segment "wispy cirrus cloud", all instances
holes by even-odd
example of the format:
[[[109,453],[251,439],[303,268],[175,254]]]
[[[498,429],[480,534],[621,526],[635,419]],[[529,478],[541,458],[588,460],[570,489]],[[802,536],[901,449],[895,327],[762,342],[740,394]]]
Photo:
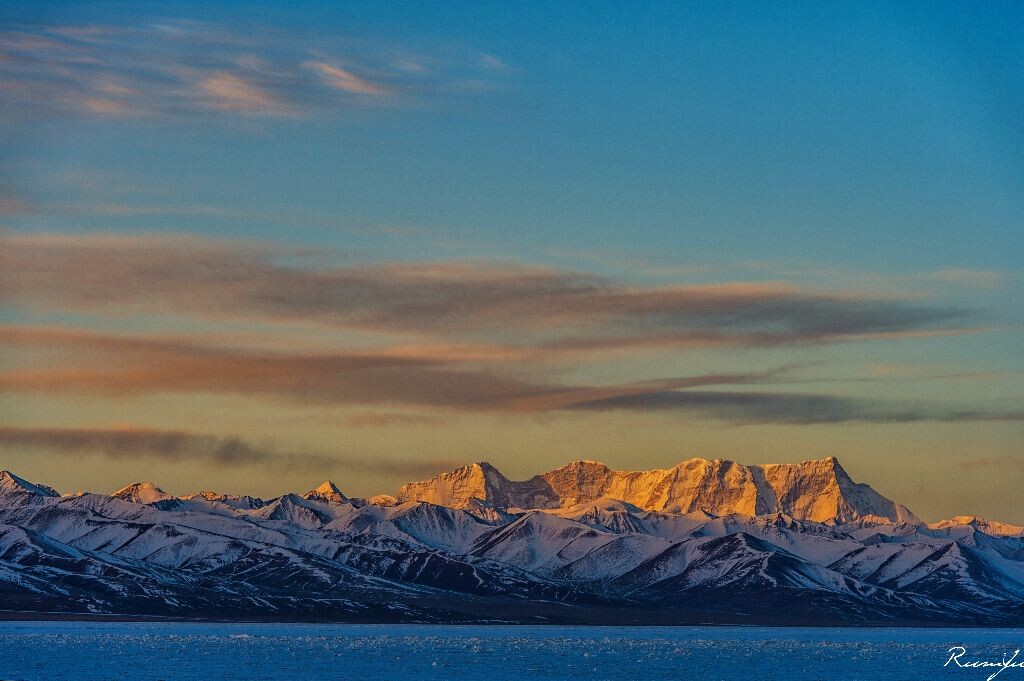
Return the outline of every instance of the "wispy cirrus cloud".
[[[546,411],[564,409],[578,409],[605,404],[630,404],[634,398],[642,399],[646,396],[671,394],[691,388],[725,385],[751,385],[771,382],[786,375],[792,367],[780,367],[764,372],[757,372],[705,375],[645,381],[620,385],[602,386],[570,387],[524,398],[514,398],[507,403],[506,408],[516,411]]]
[[[928,365],[920,366],[912,364],[890,363],[878,363],[867,366],[869,376],[847,379],[851,381],[877,381],[882,380],[907,381],[970,380],[986,380],[991,381],[1006,380],[1019,376],[1022,372],[1013,370],[1007,371],[955,372],[947,371],[938,371]]]
[[[386,97],[388,106],[456,90],[458,81],[501,78],[501,72],[480,61],[475,53],[460,54],[448,47],[444,56],[421,57],[417,50],[355,40],[351,36],[307,35],[296,41],[285,29],[267,26],[254,27],[243,33],[213,22],[153,19],[126,26],[94,26],[27,25],[0,31],[0,116],[27,120],[52,115],[86,115],[98,117],[189,117],[206,113],[251,117],[273,118],[342,113],[353,107],[371,107]]]
[[[974,332],[980,329],[974,311],[917,299],[816,290],[779,283],[636,285],[582,272],[488,262],[398,262],[336,266],[298,250],[262,243],[172,235],[4,235],[0,256],[0,304],[37,314],[70,313],[101,318],[155,315],[247,324],[270,322],[280,328],[369,333],[371,349],[333,349],[321,352],[265,351],[252,342],[219,344],[197,337],[129,336],[53,327],[0,326],[0,341],[28,356],[46,349],[62,363],[21,363],[0,374],[0,391],[123,397],[160,394],[228,394],[327,406],[373,407],[356,426],[381,426],[402,409],[528,414],[563,411],[673,411],[731,423],[812,423],[1019,420],[1019,412],[747,389],[787,383],[825,383],[829,378],[794,376],[797,368],[671,377],[608,385],[559,381],[562,370],[610,352],[664,351],[679,348],[776,347]],[[870,380],[892,380],[888,373]]]
[[[374,83],[346,69],[321,61],[308,61],[303,63],[304,67],[311,69],[323,78],[326,83],[332,87],[351,93],[378,96],[387,94],[390,90],[383,85]]]
[[[101,314],[144,313],[186,315],[209,319],[288,322],[469,342],[499,341],[551,355],[660,347],[779,346],[973,332],[979,330],[976,312],[965,308],[897,298],[801,288],[784,283],[732,283],[708,285],[634,285],[587,273],[511,264],[478,262],[384,263],[333,267],[303,258],[303,253],[264,244],[217,241],[188,236],[42,235],[9,234],[3,237],[2,302],[12,306],[43,310]]]
[[[503,72],[511,70],[511,67],[504,61],[493,55],[487,53],[480,55],[480,62],[486,68],[493,71]]]
[[[1016,275],[1008,272],[959,268],[947,268],[926,273],[921,276],[937,282],[980,289],[991,290],[999,288]]]
[[[298,109],[283,98],[239,76],[229,72],[215,72],[198,80],[196,87],[206,106],[210,108],[249,114],[277,116],[284,116],[297,113]]]
[[[445,420],[441,417],[424,414],[395,412],[388,411],[376,412],[367,411],[351,415],[344,419],[345,425],[357,428],[373,428],[399,426],[435,426],[443,424]]]
[[[128,427],[104,428],[68,428],[36,427],[28,428],[0,426],[0,449],[41,451],[56,456],[75,456],[85,454],[97,454],[113,459],[148,459],[171,463],[198,463],[221,467],[248,466],[271,467],[277,469],[315,472],[321,474],[331,471],[340,471],[416,477],[429,476],[460,465],[452,460],[397,460],[287,451],[272,446],[255,444],[242,438],[181,431]]]
[[[8,347],[51,347],[76,359],[60,366],[14,370],[0,373],[0,392],[70,393],[117,396],[169,393],[215,393],[270,397],[298,402],[330,404],[410,404],[435,407],[472,409],[514,398],[536,395],[546,388],[492,372],[470,368],[448,358],[442,350],[439,354],[410,352],[408,348],[391,351],[320,354],[261,353],[169,340],[115,337],[79,332],[56,332],[8,327],[0,329],[0,336]]]
[[[180,431],[143,429],[124,427],[106,429],[96,428],[24,428],[0,426],[0,448],[42,449],[68,454],[87,452],[102,453],[113,458],[152,457],[172,462],[201,459],[210,464],[228,466],[272,461],[281,454],[254,445],[238,438],[201,435]],[[314,457],[309,464],[324,463]],[[282,461],[294,458],[284,455]]]
[[[0,393],[43,393],[121,398],[162,394],[226,394],[325,406],[383,407],[385,411],[356,414],[352,425],[371,427],[390,425],[405,417],[389,410],[394,407],[428,410],[425,418],[434,420],[438,412],[489,414],[536,414],[556,412],[672,412],[739,425],[754,424],[812,425],[861,422],[887,424],[917,422],[1024,421],[1024,412],[883,399],[850,398],[823,394],[735,390],[740,387],[771,386],[793,382],[798,367],[779,367],[766,371],[697,375],[611,385],[593,385],[532,380],[510,374],[507,357],[499,353],[466,354],[441,347],[327,354],[267,353],[205,345],[181,340],[107,335],[81,331],[0,326],[0,340],[7,348],[57,351],[64,360],[59,364],[13,369],[0,373]]]
[[[800,425],[854,423],[895,424],[918,422],[958,423],[976,421],[1024,421],[1024,411],[997,410],[885,399],[852,398],[822,394],[691,390],[670,390],[614,396],[575,404],[572,409],[588,411],[614,411],[623,410],[643,412],[674,411],[741,425],[764,424]]]
[[[993,470],[1012,471],[1024,471],[1024,458],[1005,455],[1007,456],[980,457],[968,459],[956,462],[956,467],[964,471],[989,471]]]

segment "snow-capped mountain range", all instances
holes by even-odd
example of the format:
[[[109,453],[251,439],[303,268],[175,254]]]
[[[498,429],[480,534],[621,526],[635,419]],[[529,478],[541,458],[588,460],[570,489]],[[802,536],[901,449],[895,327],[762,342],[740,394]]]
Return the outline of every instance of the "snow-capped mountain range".
[[[0,613],[105,614],[193,618],[372,621],[671,623],[1024,624],[1024,528],[964,515],[927,525],[905,507],[852,480],[834,457],[795,464],[745,466],[731,461],[690,459],[668,469],[634,472],[614,471],[595,461],[577,461],[525,481],[511,481],[488,463],[478,463],[401,487],[393,497],[349,498],[330,480],[301,496],[292,493],[270,500],[205,491],[176,498],[148,482],[134,483],[110,495],[83,493],[62,496],[52,488],[0,471]]]

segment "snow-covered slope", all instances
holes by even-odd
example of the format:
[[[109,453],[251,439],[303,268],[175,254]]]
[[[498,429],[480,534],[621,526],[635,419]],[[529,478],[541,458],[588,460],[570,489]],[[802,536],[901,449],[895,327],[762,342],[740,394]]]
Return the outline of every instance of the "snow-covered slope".
[[[14,504],[16,500],[27,501],[37,501],[48,498],[60,497],[59,493],[52,488],[45,485],[31,483],[4,469],[0,474],[0,497],[4,502]]]
[[[153,504],[158,502],[172,500],[174,497],[162,490],[154,484],[150,482],[138,482],[127,486],[115,492],[111,496],[114,498],[132,503],[149,504]]]
[[[1024,537],[1024,527],[988,520],[975,516],[956,516],[950,519],[927,525],[933,529],[944,529],[968,527],[975,528],[989,535],[1012,537]]]
[[[180,497],[179,501],[190,502],[199,508],[213,508],[218,505],[237,510],[248,510],[262,507],[267,503],[259,498],[246,495],[235,495],[221,494],[207,489],[196,494]]]
[[[968,516],[925,526],[905,508],[850,480],[834,458],[789,465],[744,466],[731,462],[693,459],[666,470],[622,472],[581,460],[524,482],[511,482],[492,466],[478,463],[402,489],[396,498],[349,499],[330,481],[304,495],[286,494],[270,500],[205,492],[176,498],[151,483],[135,483],[113,494],[65,495],[7,472],[0,473],[0,598],[6,610],[374,621],[657,621],[663,623],[715,621],[1024,624],[1024,535],[1021,528]]]

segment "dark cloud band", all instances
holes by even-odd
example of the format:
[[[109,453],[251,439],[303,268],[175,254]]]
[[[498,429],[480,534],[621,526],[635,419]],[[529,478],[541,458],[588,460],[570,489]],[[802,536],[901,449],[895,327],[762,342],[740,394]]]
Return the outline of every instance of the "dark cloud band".
[[[459,413],[539,413],[563,411],[601,411],[678,412],[735,423],[819,424],[852,422],[899,423],[922,421],[1022,421],[1022,412],[946,406],[801,393],[735,390],[741,386],[760,386],[796,382],[800,366],[785,366],[766,371],[707,374],[610,385],[564,384],[526,380],[509,376],[502,360],[495,365],[475,359],[461,360],[448,348],[427,348],[418,352],[330,354],[257,353],[213,347],[190,342],[105,335],[55,329],[0,327],[0,342],[9,347],[50,348],[66,359],[60,366],[0,372],[0,393],[50,393],[119,397],[173,393],[186,394],[228,394],[326,406],[372,406],[384,409],[375,420],[373,412],[360,414],[361,425],[385,424],[394,419],[393,406]],[[226,448],[216,456],[231,457],[231,443],[222,443]],[[174,438],[165,442],[168,454],[173,453]]]
[[[858,422],[881,423],[903,423],[929,421],[954,423],[972,421],[1024,421],[1024,412],[960,409],[930,404],[906,403],[897,401],[848,398],[828,395],[768,392],[684,391],[674,390],[612,397],[575,404],[571,409],[593,411],[627,410],[636,411],[676,411],[739,424],[780,424],[801,425]]]
[[[0,279],[3,303],[17,307],[83,313],[118,314],[126,311],[182,315],[218,320],[266,321],[323,325],[337,328],[469,342],[501,342],[551,355],[651,347],[779,346],[910,335],[960,332],[973,328],[976,316],[971,310],[916,301],[805,290],[777,283],[658,286],[632,286],[585,273],[489,263],[389,263],[332,268],[303,260],[300,254],[248,243],[226,243],[181,236],[5,236]]]
[[[254,465],[321,473],[330,470],[388,475],[426,476],[455,467],[457,463],[453,461],[384,460],[365,457],[354,458],[290,452],[257,445],[236,437],[226,437],[172,430],[133,429],[21,428],[0,426],[0,448],[11,450],[41,450],[54,455],[69,456],[87,454],[97,454],[116,459],[130,459],[145,458],[174,463],[179,462],[199,463],[216,466]]]

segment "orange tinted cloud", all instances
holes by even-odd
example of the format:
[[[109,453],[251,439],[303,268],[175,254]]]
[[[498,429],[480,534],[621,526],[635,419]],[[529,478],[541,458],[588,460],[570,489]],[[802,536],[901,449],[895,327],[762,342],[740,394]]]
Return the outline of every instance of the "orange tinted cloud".
[[[134,25],[102,26],[50,26],[39,24],[17,31],[0,29],[0,114],[17,118],[85,115],[103,117],[144,116],[169,118],[212,114],[276,118],[303,115],[343,115],[351,106],[369,106],[386,94],[390,105],[426,96],[441,97],[469,75],[486,82],[495,82],[503,75],[500,69],[490,67],[469,50],[460,56],[448,45],[439,47],[447,56],[442,68],[409,68],[422,60],[399,45],[355,49],[353,40],[326,37],[313,43],[289,34],[286,28],[253,24],[242,34],[221,23],[160,19]],[[322,50],[341,55],[345,67],[315,57]]]
[[[201,79],[196,85],[200,97],[212,108],[246,113],[284,115],[294,111],[290,105],[257,85],[229,72],[217,72]]]
[[[351,427],[362,428],[362,427],[375,428],[379,427],[437,425],[444,423],[444,418],[422,414],[394,412],[363,412],[349,416],[344,419],[345,424]]]
[[[364,79],[349,71],[322,61],[307,61],[302,65],[318,73],[330,86],[350,93],[381,96],[388,93],[388,89]]]
[[[773,346],[965,332],[974,329],[972,310],[917,301],[803,289],[780,283],[650,286],[628,285],[592,274],[517,265],[474,262],[381,264],[329,267],[303,262],[300,254],[260,244],[208,241],[194,237],[7,235],[2,256],[3,301],[10,305],[38,310],[121,314],[125,312],[188,315],[209,319],[307,323],[348,329],[439,338],[451,343],[494,343],[566,352],[590,352],[610,349],[687,346]]]
[[[87,333],[1,327],[0,338],[9,346],[60,348],[65,359],[60,365],[0,372],[0,392],[59,392],[113,396],[164,393],[227,393],[331,404],[399,403],[470,409],[552,389],[489,372],[461,367],[442,357],[391,355],[385,351],[341,354],[305,354],[261,353],[169,340],[108,336]]]
[[[457,360],[442,352],[439,356],[392,354],[386,351],[321,354],[271,353],[211,346],[181,340],[101,335],[87,332],[0,326],[0,340],[8,347],[58,351],[61,361],[0,372],[0,392],[99,395],[113,398],[160,394],[226,394],[327,406],[382,405],[473,413],[537,413],[557,411],[674,411],[738,424],[761,423],[804,424],[858,422],[891,423],[926,421],[1018,421],[1024,419],[1023,412],[814,394],[722,391],[721,387],[763,385],[790,381],[791,366],[769,371],[677,377],[615,385],[563,384],[525,379],[509,373],[507,364]]]

